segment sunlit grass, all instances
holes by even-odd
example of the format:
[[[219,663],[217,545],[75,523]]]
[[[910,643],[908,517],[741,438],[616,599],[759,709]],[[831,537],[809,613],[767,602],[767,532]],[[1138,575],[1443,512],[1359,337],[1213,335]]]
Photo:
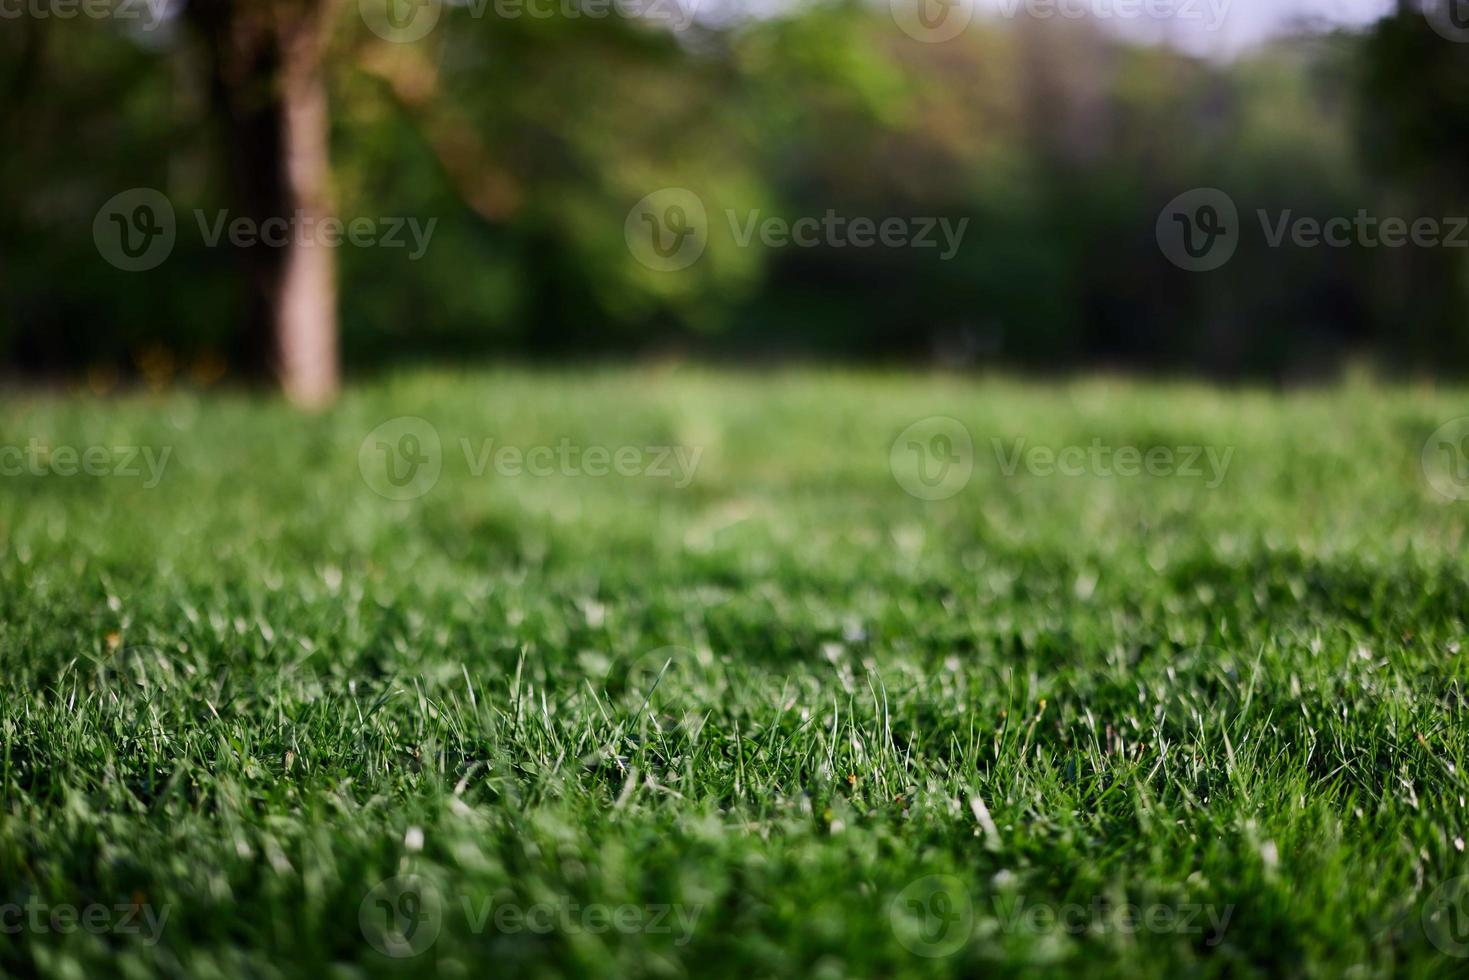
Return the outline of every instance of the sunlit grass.
[[[1460,395],[1361,386],[1288,396],[1100,380],[1066,385],[809,372],[768,377],[677,370],[414,375],[359,387],[322,417],[242,396],[75,401],[9,394],[0,411],[0,446],[44,445],[42,470],[0,478],[0,905],[107,906],[107,929],[0,916],[0,966],[21,974],[211,976],[364,974],[758,976],[1253,975],[1449,975],[1466,967],[1434,913],[1445,883],[1466,872],[1465,535],[1469,503],[1436,495],[1419,464],[1425,438],[1467,404]],[[1026,445],[1232,448],[1220,485],[1181,476],[1003,474],[994,446]],[[897,434],[931,415],[956,418],[973,439],[972,476],[953,497],[928,503],[905,493],[889,462]],[[421,497],[387,500],[358,463],[368,433],[402,415],[426,419],[439,439],[441,475]],[[562,446],[685,452],[685,476],[504,475],[484,451]],[[383,955],[374,923],[391,912],[420,922],[404,959]],[[109,475],[57,475],[61,447],[107,449]],[[170,452],[158,480],[115,473],[128,446]],[[552,915],[544,933],[500,908]],[[584,918],[594,905],[622,924]]]

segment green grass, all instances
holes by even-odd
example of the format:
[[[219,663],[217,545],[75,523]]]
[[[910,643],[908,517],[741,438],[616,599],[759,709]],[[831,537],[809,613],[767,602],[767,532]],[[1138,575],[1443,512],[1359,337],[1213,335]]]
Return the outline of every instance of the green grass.
[[[0,445],[172,447],[162,478],[24,473],[0,478],[0,906],[102,906],[97,927],[64,932],[42,918],[0,935],[0,972],[57,976],[923,976],[1463,976],[1439,886],[1467,872],[1466,503],[1439,498],[1424,479],[1419,452],[1436,426],[1465,412],[1463,394],[1368,386],[1283,395],[1103,381],[1063,385],[811,372],[764,376],[652,370],[413,375],[353,389],[330,414],[304,417],[271,400],[174,394],[98,401],[13,392],[0,398]],[[682,446],[702,450],[695,478],[473,475],[459,440],[519,446]],[[1179,476],[1005,476],[990,440],[1034,445],[1233,448],[1222,485]],[[904,492],[890,467],[890,447],[908,425],[932,415],[959,418],[974,440],[974,475],[955,497],[927,503]],[[405,414],[431,420],[443,444],[442,475],[428,494],[400,503],[374,493],[358,462],[364,437],[384,420]],[[387,909],[416,925],[408,959],[381,953]]]

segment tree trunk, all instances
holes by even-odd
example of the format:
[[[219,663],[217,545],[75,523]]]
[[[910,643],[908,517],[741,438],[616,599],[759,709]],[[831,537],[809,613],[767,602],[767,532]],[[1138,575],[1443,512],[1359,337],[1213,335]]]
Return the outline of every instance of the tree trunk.
[[[276,303],[275,321],[280,375],[288,396],[303,404],[317,406],[332,401],[338,389],[337,302],[334,248],[300,234],[293,236],[284,264],[284,273]],[[316,229],[330,215],[329,120],[322,60],[324,25],[320,10],[304,13],[298,26],[284,36],[282,97],[284,104],[286,189],[289,199],[304,219],[302,229]]]
[[[208,68],[211,101],[222,124],[233,199],[231,217],[247,217],[261,231],[271,219],[287,221],[288,235],[285,245],[256,244],[238,249],[247,284],[246,330],[234,352],[235,364],[250,374],[274,376],[292,400],[313,407],[331,402],[339,385],[334,251],[317,234],[321,220],[330,214],[329,121],[322,60],[330,0],[192,0],[185,9],[203,43]]]

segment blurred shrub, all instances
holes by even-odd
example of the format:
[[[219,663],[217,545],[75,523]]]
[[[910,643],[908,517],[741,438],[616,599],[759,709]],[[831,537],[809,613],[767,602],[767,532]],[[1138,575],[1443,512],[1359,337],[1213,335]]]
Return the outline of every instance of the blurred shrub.
[[[1326,218],[1358,212],[1462,214],[1463,139],[1463,46],[1436,42],[1420,19],[1401,14],[1366,37],[1343,34],[1281,41],[1227,64],[1120,42],[1085,24],[977,25],[947,44],[920,44],[896,29],[884,6],[841,1],[798,6],[781,15],[702,24],[679,34],[624,18],[496,18],[449,6],[435,32],[415,44],[389,44],[372,35],[347,3],[332,54],[336,192],[341,216],[436,218],[431,247],[420,262],[398,249],[341,248],[344,356],[357,369],[411,357],[537,357],[668,350],[1010,363],[1045,369],[1097,363],[1276,377],[1324,370],[1348,354],[1371,353],[1404,366],[1459,370],[1466,366],[1464,261],[1459,254],[1265,248],[1256,211]],[[221,128],[207,116],[188,38],[170,24],[145,32],[111,21],[17,20],[0,35],[4,152],[0,162],[0,359],[23,371],[138,365],[166,350],[178,365],[230,360],[240,322],[235,267],[227,250],[205,248],[192,212],[226,208],[217,174]],[[968,219],[961,247],[949,262],[936,249],[738,246],[731,227],[759,215]],[[1245,229],[1238,257],[1214,274],[1184,274],[1161,255],[1152,228],[1162,206],[1183,190],[1220,186],[1237,201]],[[96,208],[118,191],[138,185],[164,189],[179,212],[179,245],[159,270],[128,275],[102,262],[90,238]],[[644,268],[626,247],[623,224],[634,202],[664,186],[691,189],[707,206],[710,245],[698,262],[676,274]]]

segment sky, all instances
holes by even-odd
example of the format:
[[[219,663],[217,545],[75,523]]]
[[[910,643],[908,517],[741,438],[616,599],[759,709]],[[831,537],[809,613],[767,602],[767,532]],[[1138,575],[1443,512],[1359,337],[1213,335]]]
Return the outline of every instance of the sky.
[[[996,20],[1022,16],[1061,18],[1063,11],[1074,17],[1080,11],[1091,11],[1098,21],[1127,37],[1146,40],[1164,40],[1197,54],[1226,57],[1306,23],[1320,29],[1335,26],[1366,26],[1393,9],[1396,0],[924,0],[929,3],[954,3]],[[684,4],[694,3],[701,17],[714,21],[730,18],[771,16],[809,0],[681,0]],[[890,2],[909,3],[913,0],[868,0],[882,7]],[[1140,11],[1162,11],[1162,16],[1148,17]]]
[[[1304,23],[1319,27],[1342,25],[1359,26],[1371,23],[1394,8],[1394,0],[973,0],[978,10],[997,17],[1015,16],[1024,11],[1030,15],[1060,17],[1060,11],[1091,11],[1102,21],[1128,36],[1169,41],[1196,53],[1227,56]],[[1137,10],[1162,11],[1162,16],[1148,17]]]

